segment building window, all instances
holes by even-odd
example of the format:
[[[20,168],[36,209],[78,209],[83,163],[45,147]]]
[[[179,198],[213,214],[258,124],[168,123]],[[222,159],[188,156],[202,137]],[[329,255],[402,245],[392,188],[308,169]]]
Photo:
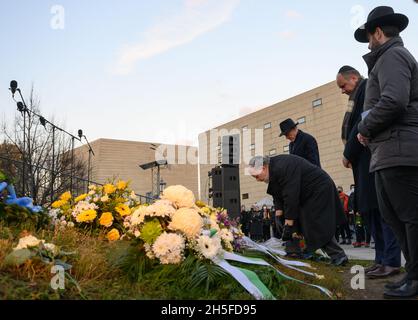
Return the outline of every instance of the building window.
[[[244,131],[248,130],[248,125],[242,127],[242,131]]]
[[[304,124],[306,122],[306,118],[304,117],[300,117],[302,118],[297,119],[298,124]]]
[[[287,145],[283,147],[283,152],[288,153],[289,151],[289,145]]]
[[[272,149],[269,151],[269,155],[272,156],[276,154],[276,149]]]
[[[312,100],[312,105],[313,107],[317,107],[321,105],[322,105],[322,98],[318,98],[320,99],[317,99],[313,101]]]
[[[244,193],[243,195],[242,193],[242,199],[245,200],[245,199],[249,199],[249,194],[248,193]]]
[[[264,124],[264,129],[270,129],[271,127],[271,122]]]
[[[255,150],[255,144],[251,144],[250,146],[250,150]]]

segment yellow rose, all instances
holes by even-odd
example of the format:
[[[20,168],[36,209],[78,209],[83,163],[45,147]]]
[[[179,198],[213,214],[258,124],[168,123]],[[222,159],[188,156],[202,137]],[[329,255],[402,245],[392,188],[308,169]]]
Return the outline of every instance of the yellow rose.
[[[107,227],[110,227],[113,223],[113,216],[111,212],[106,212],[102,214],[99,220],[100,225]]]
[[[84,200],[88,195],[89,194],[83,194],[81,195],[77,197],[76,197],[74,201],[77,202]]]
[[[117,189],[120,190],[124,190],[127,186],[127,182],[126,182],[122,180],[118,181],[117,185]]]
[[[62,200],[66,202],[72,197],[70,191],[68,191],[64,193],[60,196],[60,200]]]
[[[97,213],[96,210],[86,210],[77,215],[76,220],[76,221],[80,223],[83,222],[91,222],[97,217]]]
[[[131,211],[129,207],[125,204],[118,204],[115,209],[122,217],[125,216],[130,215],[131,213]]]
[[[114,228],[115,229],[113,229],[109,232],[107,234],[107,236],[106,236],[109,241],[115,241],[119,239],[120,237],[120,235],[118,230]]]
[[[55,208],[56,209],[61,207],[67,203],[67,201],[62,200],[58,200],[56,201],[51,204],[52,208]]]
[[[114,185],[110,184],[105,184],[107,185],[104,185],[103,189],[106,194],[110,194],[116,191],[116,187]]]

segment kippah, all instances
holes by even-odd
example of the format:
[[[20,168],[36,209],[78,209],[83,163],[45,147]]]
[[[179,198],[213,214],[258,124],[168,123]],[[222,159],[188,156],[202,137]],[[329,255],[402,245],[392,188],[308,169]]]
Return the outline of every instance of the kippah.
[[[341,67],[338,72],[339,73],[343,73],[351,71],[356,71],[356,69],[350,66],[346,65],[342,67]]]

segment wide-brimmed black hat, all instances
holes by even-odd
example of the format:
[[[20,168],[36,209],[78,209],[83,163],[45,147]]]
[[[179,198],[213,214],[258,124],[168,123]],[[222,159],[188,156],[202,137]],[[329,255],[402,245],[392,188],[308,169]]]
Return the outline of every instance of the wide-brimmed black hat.
[[[298,122],[295,123],[292,119],[291,120],[290,118],[283,121],[279,124],[281,131],[280,136],[286,135],[291,129],[295,128],[298,124]]]
[[[367,32],[377,27],[386,26],[395,26],[399,28],[399,31],[403,31],[408,25],[409,21],[408,17],[404,15],[399,13],[395,13],[392,7],[386,6],[379,6],[372,10],[369,14],[366,23],[361,26],[355,31],[354,36],[356,40],[360,42],[365,43],[369,42],[367,36]]]

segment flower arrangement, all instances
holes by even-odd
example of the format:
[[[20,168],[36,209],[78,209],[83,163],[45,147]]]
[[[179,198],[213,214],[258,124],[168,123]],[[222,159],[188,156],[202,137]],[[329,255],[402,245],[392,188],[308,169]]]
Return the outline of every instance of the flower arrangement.
[[[144,249],[148,258],[155,260],[162,264],[178,264],[182,262],[187,254],[192,254],[202,259],[212,259],[222,255],[223,251],[232,251],[240,248],[243,235],[236,223],[229,220],[226,211],[213,208],[201,202],[196,202],[193,193],[182,185],[175,185],[165,189],[160,200],[149,206],[139,206],[125,221],[128,228],[127,234],[131,237],[137,239],[137,243]]]
[[[75,197],[68,191],[62,194],[57,201],[53,202],[49,211],[49,214],[52,219],[54,224],[59,227],[79,227],[104,232],[109,241],[119,240],[125,233],[125,221],[140,204],[135,194],[129,187],[129,182],[121,180],[115,182],[109,182],[103,186],[89,185],[89,192]]]

